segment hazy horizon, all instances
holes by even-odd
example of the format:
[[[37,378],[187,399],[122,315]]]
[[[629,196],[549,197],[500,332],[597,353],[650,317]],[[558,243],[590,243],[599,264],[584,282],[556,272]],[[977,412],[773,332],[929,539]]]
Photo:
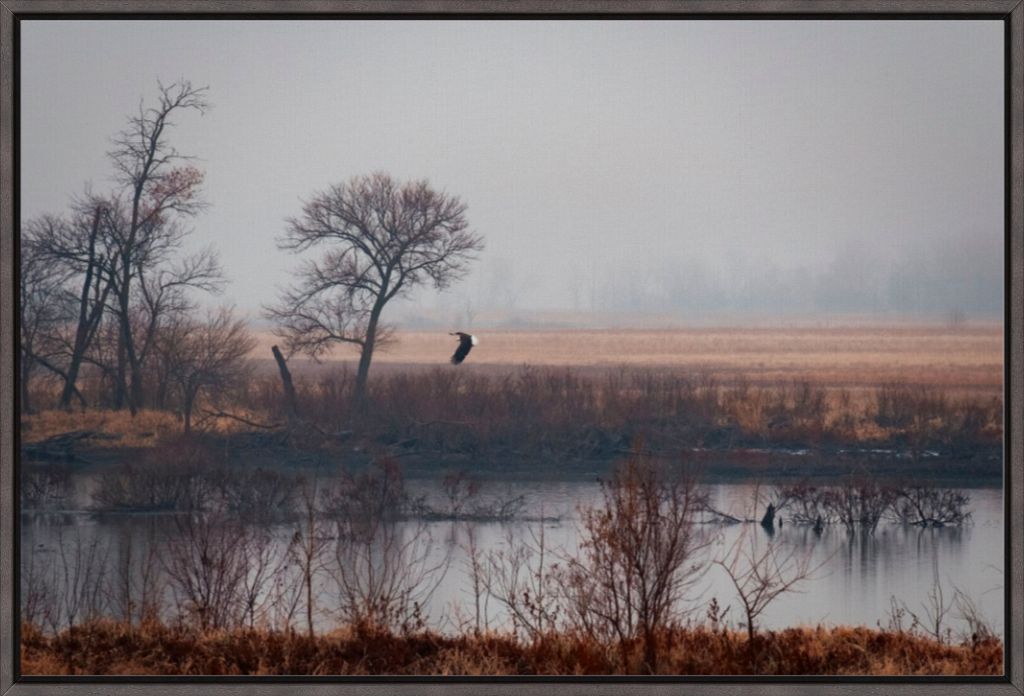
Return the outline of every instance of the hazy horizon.
[[[89,181],[97,193],[111,188],[110,140],[141,100],[152,101],[158,79],[209,85],[212,108],[206,115],[182,114],[170,138],[181,152],[198,156],[210,209],[191,221],[194,246],[215,245],[231,283],[211,304],[228,303],[254,315],[286,284],[299,259],[275,248],[275,239],[314,191],[380,169],[402,179],[424,178],[468,203],[468,219],[487,245],[469,277],[441,295],[427,288],[388,310],[388,319],[412,326],[500,315],[523,322],[564,312],[599,325],[610,317],[666,317],[681,324],[721,323],[729,318],[815,317],[1000,319],[1003,307],[1003,24],[998,21],[321,21],[30,21],[21,27],[21,218],[63,211]]]

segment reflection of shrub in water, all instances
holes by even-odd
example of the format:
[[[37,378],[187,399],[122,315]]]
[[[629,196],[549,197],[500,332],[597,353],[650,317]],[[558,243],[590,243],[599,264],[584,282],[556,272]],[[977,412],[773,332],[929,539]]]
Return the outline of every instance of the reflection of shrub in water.
[[[371,470],[356,474],[345,474],[329,500],[330,514],[335,520],[335,555],[330,570],[338,595],[338,610],[341,617],[358,631],[371,633],[398,629],[404,633],[421,630],[425,624],[422,609],[444,577],[449,557],[431,561],[432,540],[424,520],[396,524],[409,517],[410,499],[405,489],[401,468],[395,460],[384,459],[376,461]]]
[[[220,477],[219,491],[227,510],[247,517],[264,519],[269,518],[276,519],[287,518],[294,510],[294,496],[297,485],[297,477],[270,469],[257,468],[231,470]]]
[[[526,505],[525,496],[521,494],[516,494],[509,488],[502,494],[490,494],[485,497],[481,496],[484,487],[481,482],[463,470],[448,472],[440,482],[445,504],[439,508],[432,506],[425,497],[409,499],[408,508],[410,515],[420,518],[431,520],[493,522],[506,522],[521,517]]]
[[[195,510],[204,508],[213,494],[212,483],[206,473],[214,467],[213,457],[202,445],[180,441],[145,452],[138,463],[126,462],[100,475],[92,499],[96,508],[108,510]]]
[[[252,607],[246,603],[246,580],[250,573],[250,536],[245,527],[236,521],[219,514],[190,514],[175,517],[176,534],[167,541],[162,562],[181,616],[186,617],[200,630],[229,628],[241,624]]]
[[[22,473],[21,480],[21,500],[23,509],[31,509],[48,507],[62,502],[68,498],[71,492],[71,472],[69,467],[60,465],[45,465],[24,468]]]
[[[393,521],[405,517],[418,501],[414,501],[407,492],[401,467],[396,460],[386,458],[375,461],[368,470],[357,472],[343,471],[331,487],[324,492],[324,512],[329,517],[340,517],[372,525],[377,520]]]

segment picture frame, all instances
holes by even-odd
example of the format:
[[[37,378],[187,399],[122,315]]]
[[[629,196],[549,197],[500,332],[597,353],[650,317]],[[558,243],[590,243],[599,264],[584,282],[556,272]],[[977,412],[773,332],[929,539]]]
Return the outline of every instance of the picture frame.
[[[1024,694],[1024,495],[1024,245],[1024,0],[551,0],[391,0],[209,0],[202,2],[127,0],[0,0],[0,177],[0,291],[0,542],[0,694],[15,696],[38,694],[253,694],[484,694],[716,694],[754,691],[767,694],[952,693]],[[26,676],[19,673],[17,572],[19,515],[18,476],[17,346],[18,166],[19,23],[29,19],[86,18],[91,20],[213,18],[224,21],[290,18],[311,21],[327,18],[493,19],[522,18],[568,21],[634,18],[700,21],[825,19],[929,19],[947,21],[976,18],[997,19],[1005,24],[1006,111],[1005,116],[1005,367],[1004,454],[1006,607],[1005,676],[996,678],[940,677],[446,677],[53,677]]]

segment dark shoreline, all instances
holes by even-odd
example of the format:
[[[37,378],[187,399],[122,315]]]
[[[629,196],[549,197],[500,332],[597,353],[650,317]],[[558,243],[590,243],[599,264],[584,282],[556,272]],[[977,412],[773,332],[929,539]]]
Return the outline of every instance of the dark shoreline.
[[[911,452],[890,447],[848,446],[819,447],[765,446],[726,448],[691,448],[675,452],[649,451],[649,455],[669,461],[683,461],[696,469],[700,478],[710,482],[749,481],[785,481],[831,479],[848,475],[866,475],[888,481],[922,477],[931,482],[962,486],[1001,488],[1004,477],[1002,448],[980,447],[969,455],[956,457],[929,451],[914,457]],[[359,470],[380,459],[392,459],[399,462],[407,479],[434,479],[456,470],[484,480],[554,480],[577,481],[607,477],[614,465],[634,452],[624,448],[587,457],[549,452],[541,455],[504,451],[490,453],[430,452],[334,444],[314,450],[294,447],[268,440],[262,447],[246,441],[249,437],[266,438],[266,433],[242,433],[231,436],[201,436],[204,444],[221,454],[226,465],[278,470],[329,469],[340,465]],[[22,451],[21,466],[41,469],[51,465],[65,467],[76,472],[100,472],[126,463],[137,462],[144,452],[162,448],[114,447],[90,444],[59,460],[34,458]]]

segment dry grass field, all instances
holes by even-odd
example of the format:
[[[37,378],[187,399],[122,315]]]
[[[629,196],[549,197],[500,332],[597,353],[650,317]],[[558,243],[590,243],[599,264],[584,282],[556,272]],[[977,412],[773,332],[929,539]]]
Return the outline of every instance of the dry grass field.
[[[322,437],[340,433],[349,448],[424,459],[438,466],[452,458],[530,462],[543,469],[559,462],[615,459],[641,439],[653,450],[666,453],[688,449],[809,448],[828,453],[853,445],[901,454],[915,462],[924,455],[959,461],[959,472],[998,474],[1001,467],[1003,352],[1001,325],[951,326],[934,325],[636,330],[477,331],[481,342],[460,367],[448,364],[456,340],[444,332],[402,332],[374,358],[369,381],[369,400],[358,410],[353,409],[354,351],[338,350],[317,364],[296,354],[289,361],[296,385],[298,414]],[[103,408],[69,412],[42,411],[22,416],[22,442],[32,444],[75,431],[94,430],[111,437],[82,445],[110,450],[157,446],[182,428],[171,402],[161,410],[143,410],[137,418]],[[260,368],[250,380],[229,393],[210,395],[199,405],[197,427],[207,434],[278,428],[287,421],[280,380],[269,350],[275,337],[264,333],[252,355]],[[54,394],[38,393],[34,402],[52,401]],[[82,384],[92,399],[101,392]]]
[[[460,369],[483,371],[516,369],[522,366],[569,366],[587,371],[625,366],[708,375],[726,383],[741,378],[758,385],[805,380],[824,387],[858,388],[898,382],[987,395],[1001,394],[1003,381],[1003,332],[1001,323],[953,328],[939,325],[766,328],[716,328],[647,330],[553,330],[549,331],[475,330],[480,342]],[[398,332],[393,343],[375,353],[373,370],[378,372],[446,365],[456,340],[442,332]],[[356,351],[341,347],[322,361],[321,369],[355,364]],[[270,359],[270,347],[276,340],[272,334],[262,334],[254,356]],[[303,370],[297,355],[297,372]]]
[[[428,632],[405,634],[343,630],[315,637],[262,630],[213,631],[204,633],[154,623],[138,627],[99,621],[47,636],[30,624],[22,627],[21,666],[25,674],[41,675],[100,674],[127,675],[276,675],[299,674],[328,675],[596,675],[645,673],[638,644],[624,655],[619,647],[571,634],[552,634],[527,643],[505,633],[449,637]],[[668,629],[658,637],[665,654],[656,672],[661,674],[976,675],[1000,675],[1003,670],[1003,644],[996,639],[944,644],[918,634],[861,628],[792,628],[757,636],[753,643],[740,633],[703,627]]]

